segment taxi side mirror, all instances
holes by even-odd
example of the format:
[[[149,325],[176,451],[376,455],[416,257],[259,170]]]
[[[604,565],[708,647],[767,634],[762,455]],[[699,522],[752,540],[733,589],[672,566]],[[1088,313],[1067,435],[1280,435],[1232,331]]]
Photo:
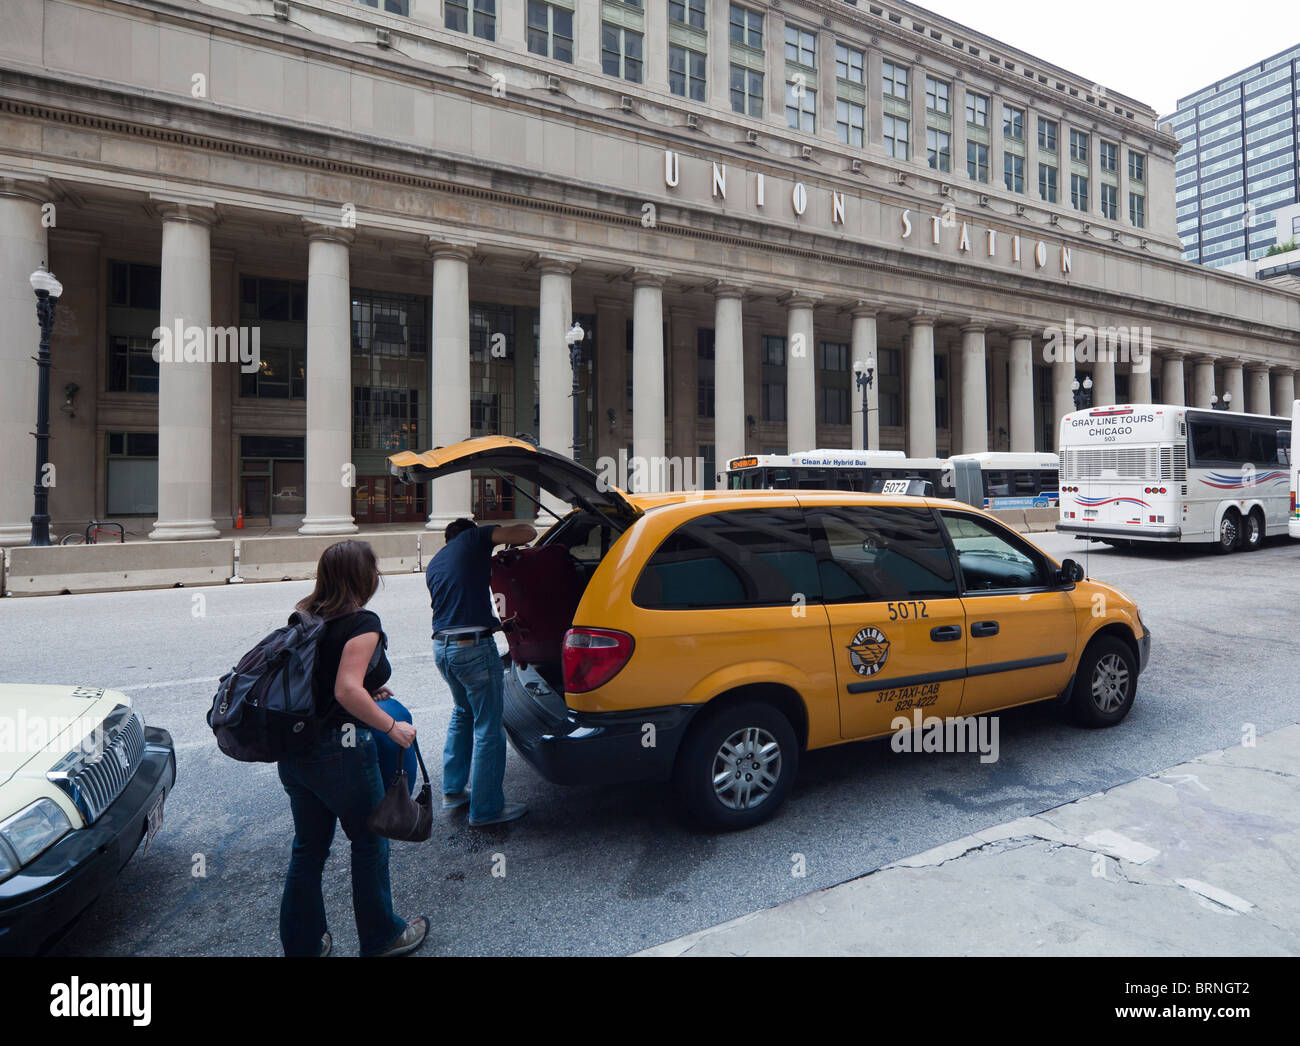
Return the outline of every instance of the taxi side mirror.
[[[1083,566],[1071,559],[1066,559],[1058,570],[1056,579],[1059,587],[1067,588],[1083,581],[1086,576]]]

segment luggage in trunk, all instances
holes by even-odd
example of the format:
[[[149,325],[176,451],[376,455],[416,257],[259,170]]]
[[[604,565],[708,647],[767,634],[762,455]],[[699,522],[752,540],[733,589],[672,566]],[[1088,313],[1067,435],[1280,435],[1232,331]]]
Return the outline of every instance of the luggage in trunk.
[[[560,661],[564,634],[571,625],[586,584],[584,571],[562,544],[552,544],[538,547],[503,550],[494,557],[490,583],[512,660],[519,665],[556,663]]]

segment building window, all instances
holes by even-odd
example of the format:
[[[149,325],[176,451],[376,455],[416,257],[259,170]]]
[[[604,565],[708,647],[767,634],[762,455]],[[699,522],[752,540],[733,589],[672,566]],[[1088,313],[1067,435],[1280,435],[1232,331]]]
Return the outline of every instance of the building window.
[[[358,0],[361,4],[377,9],[381,9],[386,13],[396,14],[405,17],[409,17],[409,0],[381,0]]]
[[[886,114],[883,118],[884,144],[886,155],[901,160],[909,160],[909,121]]]
[[[1023,193],[1025,189],[1025,161],[1023,157],[1006,152],[1004,156],[1004,181],[1007,189],[1016,193]]]
[[[259,368],[251,373],[240,373],[240,393],[242,397],[287,400],[305,400],[306,390],[306,282],[243,276],[240,280],[240,319],[244,325],[263,325]],[[264,325],[277,324],[273,330]]]
[[[158,434],[154,432],[108,432],[106,436],[108,462],[106,473],[106,509],[109,516],[156,515],[158,510],[157,500],[158,482]]]
[[[863,106],[843,99],[837,99],[837,131],[839,139],[842,143],[861,148],[864,143],[865,110]]]
[[[864,84],[864,56],[862,51],[838,43],[835,50],[836,56],[836,74],[838,78],[859,85]]]
[[[988,109],[989,101],[987,97],[968,91],[966,98],[966,112],[968,124],[982,128],[988,128]]]
[[[788,128],[814,134],[816,127],[816,91],[809,88],[802,82],[788,82],[786,94],[786,113]]]
[[[702,102],[706,99],[706,70],[707,58],[706,54],[676,45],[669,45],[669,84],[671,93]]]
[[[636,83],[642,83],[643,47],[643,34],[607,23],[602,24],[602,71],[607,75]]]
[[[1089,208],[1088,194],[1089,190],[1088,177],[1083,175],[1071,174],[1071,198],[1072,206],[1077,210],[1086,212]]]
[[[786,24],[785,57],[787,61],[810,67],[816,67],[816,38],[814,34],[794,25]]]
[[[495,41],[496,17],[496,0],[445,0],[445,24],[448,29],[461,32],[471,32],[475,36],[491,41]]]
[[[109,265],[109,287],[106,329],[108,341],[107,391],[157,394],[160,365],[153,355],[153,330],[158,326],[160,301],[160,266],[111,261]]]
[[[1135,182],[1145,182],[1146,157],[1142,153],[1131,150],[1129,152],[1129,175],[1131,180]]]
[[[1085,163],[1089,160],[1089,139],[1087,134],[1076,130],[1071,130],[1071,136],[1070,155],[1072,160]]]
[[[1145,228],[1145,198],[1142,194],[1130,193],[1130,220],[1132,225],[1137,228]]]
[[[749,9],[733,3],[730,7],[730,40],[759,50],[763,49],[763,16],[761,12]]]
[[[785,360],[786,338],[781,336],[763,335],[761,345],[762,380],[761,397],[761,415],[764,422],[784,422],[786,418],[786,367]]]
[[[1099,155],[1100,169],[1104,172],[1116,173],[1118,169],[1118,145],[1101,139],[1099,146]]]
[[[569,63],[573,62],[573,50],[574,40],[572,11],[541,0],[529,0],[527,11],[527,47],[531,53]]]
[[[698,29],[704,29],[706,24],[705,0],[669,0],[669,17],[671,21],[689,25]]]
[[[735,112],[757,118],[762,118],[764,111],[763,97],[764,85],[764,74],[733,64],[730,68],[730,92],[732,108]]]
[[[1055,166],[1044,164],[1039,164],[1039,190],[1041,198],[1046,202],[1055,204],[1059,202],[1058,170]]]
[[[159,363],[153,356],[154,345],[151,337],[139,335],[110,335],[108,339],[108,391],[157,394],[159,386]]]
[[[1118,214],[1118,191],[1116,186],[1103,184],[1100,186],[1102,214],[1106,219],[1115,220]]]
[[[989,146],[974,142],[967,142],[967,154],[968,176],[973,180],[983,183],[988,183],[990,175],[989,164]]]
[[[848,425],[850,421],[850,394],[851,348],[849,344],[836,342],[822,342],[819,347],[820,357],[819,361],[821,373],[818,383],[819,416],[822,423],[830,425]]]
[[[951,137],[949,133],[930,129],[927,132],[927,158],[930,168],[943,172],[951,172]]]
[[[1296,217],[1292,219],[1292,236],[1300,236],[1300,217]],[[1140,200],[1143,198],[1137,195],[1136,199]]]
[[[1024,126],[1025,114],[1023,110],[1014,107],[1003,105],[1003,129],[1004,137],[1016,141],[1024,141]]]
[[[906,101],[909,96],[909,68],[885,60],[882,64],[882,95],[886,98],[893,98],[900,101]]]
[[[878,353],[879,406],[881,427],[900,427],[903,423],[902,408],[901,349],[881,348]]]
[[[291,400],[305,400],[306,386],[305,379],[306,347],[294,348],[262,344],[259,368],[251,373],[241,373],[241,397]]]
[[[951,108],[951,88],[950,83],[930,77],[926,77],[926,105],[928,110],[942,114],[950,114]]]
[[[1038,122],[1038,142],[1040,150],[1056,154],[1058,147],[1058,139],[1059,129],[1058,124],[1054,121],[1039,117]]]
[[[716,334],[715,330],[706,328],[697,328],[697,414],[698,418],[711,419],[715,417],[715,354]]]

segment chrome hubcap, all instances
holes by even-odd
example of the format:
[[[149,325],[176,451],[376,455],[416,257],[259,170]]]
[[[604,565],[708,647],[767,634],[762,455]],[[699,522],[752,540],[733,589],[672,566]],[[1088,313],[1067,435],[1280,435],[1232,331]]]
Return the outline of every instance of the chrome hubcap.
[[[1248,520],[1246,524],[1246,541],[1252,545],[1258,543],[1261,537],[1261,529],[1258,517],[1252,515]]]
[[[1120,655],[1112,653],[1105,656],[1098,662],[1093,674],[1092,695],[1095,704],[1100,711],[1108,713],[1118,710],[1127,700],[1130,682],[1130,672]]]
[[[740,810],[752,809],[766,800],[775,788],[781,774],[782,758],[779,744],[771,734],[761,728],[747,727],[735,732],[723,742],[713,761],[713,784],[717,798],[727,809]]]
[[[1238,529],[1234,520],[1230,517],[1225,517],[1221,525],[1221,542],[1225,547],[1229,547],[1235,544],[1238,538]]]

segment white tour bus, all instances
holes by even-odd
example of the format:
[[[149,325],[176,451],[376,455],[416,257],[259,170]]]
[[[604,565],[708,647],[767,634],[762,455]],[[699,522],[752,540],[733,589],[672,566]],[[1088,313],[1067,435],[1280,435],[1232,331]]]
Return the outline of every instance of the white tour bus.
[[[1056,455],[996,453],[961,455],[950,458],[908,458],[900,451],[817,450],[793,455],[762,455],[733,459],[726,470],[729,490],[838,490],[871,493],[887,483],[889,492],[900,492],[902,481],[930,483],[929,493],[939,498],[954,498],[989,509],[1051,507],[1059,503],[1058,461]],[[914,493],[924,488],[911,488]]]
[[[1300,460],[1291,449],[1291,486],[1289,531],[1292,538],[1300,539]],[[1296,400],[1293,405],[1292,433],[1300,426],[1300,400]]]
[[[1212,542],[1222,552],[1258,549],[1266,536],[1284,533],[1289,513],[1291,419],[1164,405],[1138,405],[1095,408],[1064,416],[1060,436],[1061,519],[1057,530],[1125,547],[1137,542]]]

